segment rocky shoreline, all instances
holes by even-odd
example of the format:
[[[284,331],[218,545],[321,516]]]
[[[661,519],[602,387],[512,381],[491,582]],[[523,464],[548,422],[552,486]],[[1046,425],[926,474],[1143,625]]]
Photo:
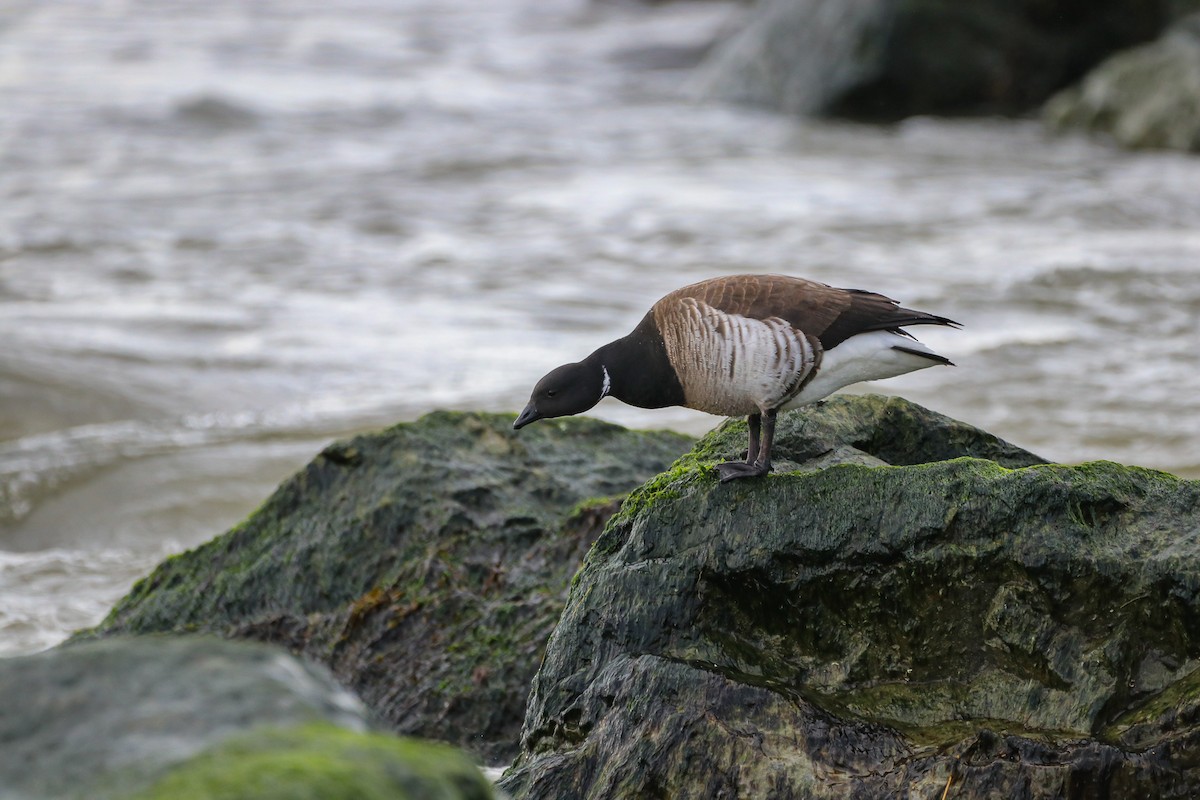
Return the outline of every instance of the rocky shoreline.
[[[780,417],[773,476],[720,486],[711,466],[743,451],[746,425],[730,421],[697,442],[671,432],[633,431],[586,418],[546,422],[514,435],[511,415],[443,412],[329,446],[234,529],[157,566],[97,626],[42,654],[0,660],[0,800],[321,796],[325,798],[589,798],[1200,797],[1200,482],[1113,462],[1056,465],[973,427],[897,398],[847,395]],[[1200,151],[1200,5],[1193,0],[1075,2],[763,0],[720,43],[692,52],[696,95],[796,114],[890,123],[921,114],[1039,116],[1049,131],[1097,133],[1124,147]],[[509,767],[495,788],[478,765]]]
[[[165,563],[139,583],[100,626],[45,654],[0,662],[5,741],[0,798],[68,796],[54,777],[69,774],[79,796],[117,797],[203,784],[215,764],[241,752],[264,769],[314,769],[308,780],[424,771],[413,797],[485,797],[492,791],[453,754],[388,745],[382,730],[455,744],[479,763],[515,763],[498,785],[513,798],[936,796],[950,785],[954,797],[1187,797],[1200,790],[1193,764],[1200,755],[1200,631],[1195,610],[1200,583],[1200,483],[1117,463],[1058,466],[976,429],[897,398],[844,396],[780,418],[777,473],[762,480],[720,486],[710,466],[743,447],[744,423],[729,422],[694,445],[674,433],[629,431],[589,419],[564,420],[512,434],[510,415],[444,413],[330,446],[233,531]],[[103,734],[97,739],[55,735],[65,729]],[[314,749],[343,755],[305,760]]]

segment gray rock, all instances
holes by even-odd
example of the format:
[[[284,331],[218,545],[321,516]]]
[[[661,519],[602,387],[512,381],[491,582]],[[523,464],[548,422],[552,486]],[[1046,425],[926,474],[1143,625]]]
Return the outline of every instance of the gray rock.
[[[1200,482],[1105,462],[1068,466],[1050,464],[975,429],[899,400],[867,397],[832,399],[820,408],[784,415],[775,442],[797,469],[760,480],[719,485],[710,466],[742,449],[745,424],[728,424],[630,497],[587,556],[534,682],[518,760],[500,784],[516,798],[764,797],[783,798],[1004,797],[1192,797],[1200,791],[1200,644]]]
[[[1080,130],[1108,135],[1123,147],[1139,149],[1169,149],[1200,152],[1200,13],[1183,19],[1157,41],[1114,56],[1089,73],[1081,83],[1056,95],[1044,106],[1043,119],[1054,131]]]
[[[426,793],[411,797],[490,797],[486,782],[462,755],[439,753],[440,767],[414,763],[415,751],[429,746],[368,733],[367,713],[359,701],[337,685],[325,670],[309,665],[274,647],[202,637],[145,637],[73,644],[30,656],[0,660],[0,799],[17,800],[124,797],[146,791],[148,796],[182,796],[184,787],[195,789],[202,774],[208,791],[198,796],[269,797],[268,793],[221,793],[222,774],[246,780],[238,765],[251,754],[260,781],[285,786],[289,781],[318,782],[343,769],[407,776],[424,769]],[[388,795],[353,794],[354,781],[343,781],[347,797],[403,796],[404,782],[397,776]],[[476,791],[436,795],[433,790],[459,780]],[[297,768],[300,756],[318,747],[325,758]],[[338,747],[368,753],[359,759]]]
[[[529,685],[550,632],[561,611],[572,574],[624,494],[663,469],[691,445],[692,439],[668,432],[635,432],[589,418],[543,421],[514,434],[511,415],[438,412],[382,432],[331,445],[242,524],[199,548],[167,560],[130,592],[91,635],[203,631],[280,643],[328,667],[395,731],[456,743],[490,763],[508,763],[515,753]]]
[[[1092,66],[1119,49],[1152,39],[1168,23],[1168,3],[1137,0],[1072,0],[1054,3],[984,0],[764,0],[743,29],[716,47],[697,75],[695,90],[702,97],[761,106],[801,115],[828,114],[852,118],[893,120],[920,114],[1014,114],[1036,107],[1054,92],[1078,79]]]

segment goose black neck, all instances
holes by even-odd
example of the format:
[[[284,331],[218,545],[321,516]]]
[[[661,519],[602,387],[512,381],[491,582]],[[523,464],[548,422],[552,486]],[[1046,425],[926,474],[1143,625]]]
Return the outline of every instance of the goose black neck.
[[[654,323],[653,315],[648,313],[635,330],[628,335],[603,346],[590,355],[585,361],[594,364],[599,364],[607,374],[610,382],[609,394],[630,405],[645,408],[657,408],[685,404],[684,391],[669,360],[662,337]]]

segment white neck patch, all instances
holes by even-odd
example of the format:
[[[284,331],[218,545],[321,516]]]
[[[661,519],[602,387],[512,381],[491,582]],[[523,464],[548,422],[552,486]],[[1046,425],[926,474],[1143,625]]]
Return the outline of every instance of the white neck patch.
[[[602,399],[610,393],[611,387],[611,380],[606,368],[604,365],[602,365],[603,379],[602,389],[600,399]]]

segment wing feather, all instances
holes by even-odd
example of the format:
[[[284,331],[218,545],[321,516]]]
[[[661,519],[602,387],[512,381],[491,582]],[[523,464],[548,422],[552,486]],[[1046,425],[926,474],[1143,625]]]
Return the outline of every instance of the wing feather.
[[[659,302],[690,297],[720,311],[752,319],[763,320],[776,317],[786,321],[795,329],[818,339],[823,350],[831,349],[852,336],[872,331],[885,330],[901,333],[904,326],[922,324],[959,326],[951,319],[902,307],[896,301],[875,292],[837,288],[818,282],[783,275],[736,275],[704,281],[675,291]]]

